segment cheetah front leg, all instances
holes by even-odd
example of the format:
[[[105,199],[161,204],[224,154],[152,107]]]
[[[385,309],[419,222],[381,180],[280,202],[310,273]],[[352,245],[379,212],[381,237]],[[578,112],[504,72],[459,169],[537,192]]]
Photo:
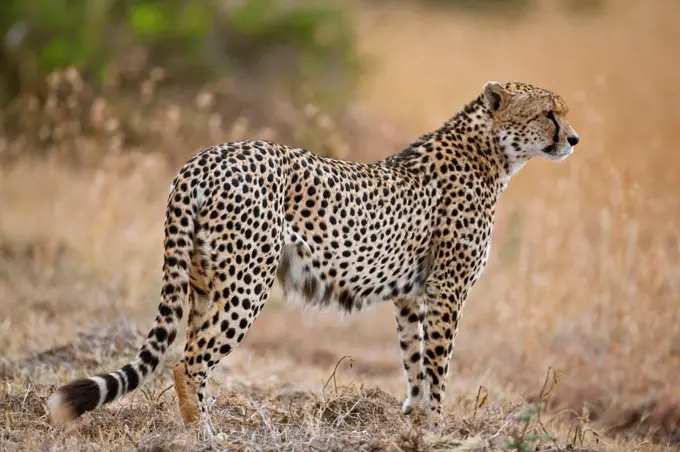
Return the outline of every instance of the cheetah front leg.
[[[402,407],[402,412],[409,415],[417,406],[427,406],[429,402],[429,393],[428,382],[425,378],[423,366],[424,325],[423,324],[426,313],[426,305],[421,300],[404,298],[395,300],[394,304],[398,338],[402,352],[403,364],[407,380],[407,395]]]
[[[425,318],[424,326],[425,330],[423,361],[425,376],[429,384],[430,392],[430,419],[435,427],[441,418],[443,411],[443,405],[446,393],[449,365],[453,352],[454,344],[460,318],[463,298],[456,297],[455,293],[444,293],[440,292],[435,296],[428,296],[428,308]]]

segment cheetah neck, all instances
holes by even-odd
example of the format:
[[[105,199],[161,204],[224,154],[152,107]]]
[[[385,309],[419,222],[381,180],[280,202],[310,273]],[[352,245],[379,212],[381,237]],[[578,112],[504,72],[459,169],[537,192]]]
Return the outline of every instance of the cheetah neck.
[[[524,165],[527,161],[513,158],[504,150],[498,138],[492,131],[493,120],[491,112],[484,101],[483,96],[481,95],[464,107],[460,112],[444,123],[435,134],[447,137],[451,149],[458,159],[462,158],[480,169],[481,176],[488,180],[493,182],[496,188],[496,195],[499,196],[506,188],[509,181]]]
[[[436,178],[437,165],[431,166],[433,161],[440,161],[448,166],[452,166],[459,173],[463,171],[484,181],[484,186],[489,187],[497,198],[503,193],[509,181],[524,165],[526,161],[508,154],[502,146],[498,137],[492,131],[493,121],[491,112],[485,104],[482,94],[436,130],[421,136],[400,153],[392,155],[384,161],[388,164],[397,164],[402,168],[408,168],[412,171],[427,174],[428,179]],[[426,155],[432,157],[423,159]]]

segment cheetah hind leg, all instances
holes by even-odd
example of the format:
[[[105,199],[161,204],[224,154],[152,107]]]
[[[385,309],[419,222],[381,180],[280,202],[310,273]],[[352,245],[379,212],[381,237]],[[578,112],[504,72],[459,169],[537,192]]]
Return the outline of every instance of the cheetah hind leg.
[[[208,411],[208,403],[204,400],[203,395],[206,383],[205,378],[192,378],[189,374],[189,369],[184,360],[176,364],[173,374],[176,393],[178,397],[179,410],[185,425],[193,424],[202,425],[202,439],[210,440],[219,436],[210,418]]]
[[[190,380],[184,360],[182,360],[175,365],[173,373],[175,390],[178,398],[178,402],[180,413],[185,423],[192,423],[198,421],[200,416],[200,412],[198,402],[198,392],[193,381]]]
[[[174,385],[177,396],[180,413],[185,423],[188,424],[199,421],[200,413],[198,395],[198,389],[193,379],[189,377],[186,361],[183,359],[175,365],[173,372]],[[187,346],[185,352],[188,348],[190,343],[193,343],[207,312],[210,305],[210,299],[206,292],[208,287],[203,278],[192,277],[189,293],[189,304],[190,308],[187,329]],[[202,293],[195,289],[200,284]],[[195,269],[192,265],[192,274]]]
[[[212,301],[200,319],[196,318],[193,325],[199,326],[187,342],[182,361],[175,368],[174,376],[180,411],[185,423],[192,423],[200,420],[203,424],[205,436],[214,437],[215,431],[210,420],[205,392],[208,377],[221,359],[229,355],[244,338],[248,330],[262,311],[274,281],[282,246],[274,244],[267,252],[259,254],[258,265],[252,264],[260,270],[257,275],[247,271],[242,275],[223,275],[218,272],[209,285],[211,291],[208,296]],[[244,246],[241,253],[251,255],[251,246]],[[234,259],[240,255],[234,253]]]

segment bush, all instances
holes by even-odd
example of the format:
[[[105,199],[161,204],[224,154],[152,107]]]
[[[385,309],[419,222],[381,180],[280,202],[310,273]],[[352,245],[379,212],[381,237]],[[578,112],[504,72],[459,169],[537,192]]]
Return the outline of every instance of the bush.
[[[428,0],[431,2],[438,5],[476,12],[503,14],[504,15],[511,14],[510,17],[523,13],[537,7],[539,2],[535,0]],[[572,13],[579,13],[592,12],[598,10],[604,6],[605,0],[559,0],[559,6]]]
[[[3,98],[8,101],[20,93],[39,91],[46,74],[74,65],[90,84],[100,87],[135,85],[148,75],[150,69],[158,65],[166,71],[166,81],[174,81],[183,86],[194,86],[223,76],[272,80],[267,74],[275,70],[278,90],[307,100],[320,98],[331,101],[345,98],[352,88],[360,66],[355,55],[352,30],[342,10],[328,5],[270,0],[24,0],[0,2],[0,34],[3,38],[0,54],[0,73]],[[329,89],[331,75],[336,83]]]
[[[32,143],[36,152],[68,154],[76,159],[82,138],[101,140],[105,149],[160,149],[181,159],[197,148],[227,139],[268,137],[324,152],[338,154],[338,132],[328,130],[324,124],[341,122],[362,67],[356,55],[353,30],[344,12],[335,6],[285,0],[25,0],[0,3],[0,132],[18,142]],[[246,120],[249,132],[244,137],[229,128]],[[303,112],[324,111],[320,122]]]

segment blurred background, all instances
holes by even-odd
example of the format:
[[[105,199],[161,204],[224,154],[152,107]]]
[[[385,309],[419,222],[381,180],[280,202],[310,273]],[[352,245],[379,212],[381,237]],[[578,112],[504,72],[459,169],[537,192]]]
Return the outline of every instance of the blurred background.
[[[486,80],[528,82],[560,93],[570,107],[569,119],[582,139],[573,156],[561,164],[536,159],[514,178],[500,202],[490,263],[467,303],[452,364],[448,401],[451,411],[474,402],[480,384],[488,390],[488,405],[537,398],[549,368],[561,374],[547,407],[561,419],[564,436],[579,422],[593,422],[615,450],[627,450],[623,444],[680,444],[680,199],[678,129],[680,122],[680,3],[673,0],[405,0],[313,2],[301,0],[25,0],[0,3],[0,356],[12,363],[2,374],[13,394],[27,394],[27,377],[40,397],[48,395],[51,385],[106,365],[112,369],[133,353],[154,317],[161,280],[162,225],[168,186],[180,166],[199,149],[218,142],[248,138],[273,139],[327,155],[369,162],[403,149],[419,135],[435,128],[479,94]],[[374,383],[400,399],[405,387],[391,306],[345,318],[280,304],[277,291],[239,350],[223,363],[232,379],[318,383],[317,375],[329,375],[340,357],[351,354],[356,365],[342,367],[346,380]],[[128,348],[112,349],[109,344],[131,325],[140,330]],[[73,346],[83,334],[102,334],[114,324],[114,333],[80,348]]]

